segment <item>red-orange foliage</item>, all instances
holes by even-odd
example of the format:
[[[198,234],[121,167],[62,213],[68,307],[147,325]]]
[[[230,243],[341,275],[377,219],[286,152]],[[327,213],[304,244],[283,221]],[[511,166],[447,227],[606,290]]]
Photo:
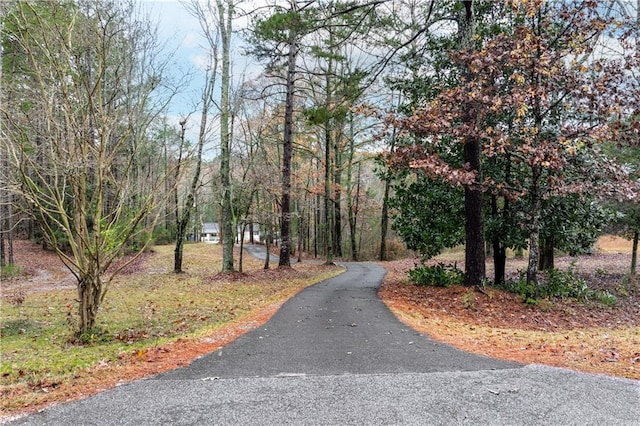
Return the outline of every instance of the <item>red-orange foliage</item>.
[[[427,176],[458,185],[475,185],[477,180],[465,164],[451,164],[442,159],[440,153],[455,150],[455,143],[464,144],[471,140],[480,140],[483,159],[502,158],[502,164],[510,164],[511,174],[500,170],[483,171],[482,189],[510,199],[523,198],[526,206],[526,228],[529,232],[531,280],[535,281],[542,200],[574,194],[627,198],[638,197],[638,183],[629,180],[625,169],[602,154],[601,145],[638,126],[635,120],[629,126],[629,113],[638,104],[629,104],[622,92],[631,85],[628,60],[612,61],[609,57],[594,55],[594,49],[603,36],[625,37],[615,32],[621,26],[610,9],[592,1],[548,2],[516,0],[502,3],[501,18],[491,24],[501,29],[484,38],[476,35],[473,46],[450,53],[453,69],[462,70],[457,87],[443,87],[435,98],[426,100],[405,117],[392,117],[388,121],[414,137],[418,143],[398,151],[392,164],[422,170]]]

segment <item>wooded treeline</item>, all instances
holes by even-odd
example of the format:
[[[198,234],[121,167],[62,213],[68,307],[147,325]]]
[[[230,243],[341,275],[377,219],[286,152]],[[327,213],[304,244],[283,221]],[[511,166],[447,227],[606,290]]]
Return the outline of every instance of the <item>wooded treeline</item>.
[[[93,327],[97,311],[115,273],[150,243],[176,243],[175,272],[181,272],[183,242],[198,239],[203,222],[218,222],[224,262],[218,270],[227,272],[242,268],[232,249],[241,230],[259,227],[263,242],[279,245],[279,266],[284,267],[302,253],[327,260],[389,259],[405,252],[400,240],[427,259],[448,247],[466,245],[466,285],[482,285],[485,280],[485,256],[490,252],[495,266],[494,283],[503,281],[507,250],[529,250],[528,281],[537,282],[537,270],[553,267],[554,249],[574,254],[586,251],[604,228],[634,238],[634,274],[640,219],[638,192],[640,105],[638,2],[550,1],[283,1],[261,7],[234,0],[194,0],[183,3],[199,24],[207,65],[191,70],[205,81],[194,107],[171,118],[175,96],[185,91],[187,76],[176,75],[175,56],[164,47],[140,2],[112,0],[15,0],[0,3],[2,34],[0,205],[0,261],[11,265],[11,240],[17,235],[32,238],[55,250],[78,279],[80,334]],[[234,54],[253,57],[263,70],[249,77],[233,69]],[[188,126],[200,126],[196,141],[186,137]],[[251,23],[240,32],[238,20]]]

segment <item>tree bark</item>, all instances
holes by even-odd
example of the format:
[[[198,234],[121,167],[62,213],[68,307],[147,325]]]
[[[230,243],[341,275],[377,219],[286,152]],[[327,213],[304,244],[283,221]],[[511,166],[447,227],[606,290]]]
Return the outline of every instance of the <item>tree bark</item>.
[[[360,183],[361,163],[358,163],[358,173],[356,179],[356,189],[354,197],[348,197],[347,201],[348,205],[347,207],[348,213],[350,234],[351,256],[352,261],[358,261],[359,255],[357,241],[357,218],[359,207]],[[351,167],[352,157],[349,164],[349,176],[352,174]],[[349,183],[348,187],[350,187]]]
[[[538,226],[532,224],[531,229],[529,233],[529,251],[528,264],[526,276],[526,280],[528,284],[538,284],[538,278],[537,274],[538,268],[538,259],[540,250],[539,247],[539,237]]]
[[[247,226],[246,222],[243,222],[240,227],[241,231],[240,232],[239,244],[240,244],[239,250],[238,263],[238,272],[241,273],[243,272],[243,260],[244,238],[244,234]]]
[[[333,186],[334,184],[333,215],[334,220],[333,223],[333,252],[336,257],[340,258],[343,256],[342,245],[342,232],[341,199],[342,159],[342,155],[339,148],[339,142],[340,137],[338,135],[334,135],[333,141],[334,145],[334,173]]]
[[[14,226],[13,219],[12,204],[13,202],[10,196],[9,213],[9,229],[7,235],[7,242],[8,256],[7,263],[12,266],[15,262],[14,255],[14,247],[13,242],[14,238],[13,227]]]
[[[497,232],[493,237],[492,244],[492,251],[494,266],[494,285],[499,285],[505,283],[506,263],[506,248],[501,239],[501,232]],[[492,195],[491,200],[492,212],[493,216],[497,218],[500,213],[498,205],[498,198],[496,195]],[[505,201],[505,206],[503,212],[504,213],[508,207]]]
[[[635,277],[637,270],[638,244],[639,246],[640,232],[636,230],[633,237],[632,254],[631,266],[630,273],[632,277]]]
[[[208,99],[205,99],[211,90],[208,84],[205,88],[203,98],[204,103],[196,159],[196,165],[189,192],[185,200],[183,208],[182,215],[178,215],[178,210],[176,210],[176,216],[177,220],[176,227],[176,246],[174,252],[174,273],[182,273],[183,254],[184,242],[192,211],[194,207],[195,195],[200,177],[202,158],[202,153],[205,139],[206,117],[208,109]],[[184,141],[186,129],[186,120],[180,122],[181,128],[181,147],[184,146]]]
[[[324,230],[323,234],[324,238],[324,245],[326,260],[326,264],[332,264],[333,260],[332,239],[333,239],[332,228],[332,216],[330,206],[330,198],[331,184],[330,180],[331,172],[330,173],[331,166],[330,133],[327,123],[327,127],[325,130],[325,154],[324,195]]]
[[[381,221],[381,238],[379,259],[382,261],[388,260],[387,255],[387,239],[389,219],[388,205],[391,185],[391,173],[387,170],[384,181],[384,193],[382,202]],[[396,133],[396,129],[394,127],[390,143],[390,154],[394,154]]]
[[[2,226],[0,226],[0,268],[4,268],[7,264],[5,252],[6,252],[5,245],[5,234],[4,230]],[[2,216],[0,213],[0,225],[2,225]],[[0,271],[0,279],[2,275],[2,271]],[[0,207],[1,210],[3,208],[1,207]]]
[[[388,260],[387,255],[387,245],[388,223],[389,221],[388,204],[390,189],[391,184],[390,179],[385,179],[384,184],[384,193],[382,202],[381,219],[381,237],[379,259],[380,261],[384,261]]]
[[[465,245],[465,269],[464,286],[481,286],[486,275],[484,233],[483,211],[483,193],[480,186],[481,178],[480,155],[480,143],[478,139],[474,137],[468,137],[464,146],[464,160],[465,164],[469,165],[470,170],[477,170],[476,184],[465,186],[465,232],[466,236]]]
[[[538,192],[538,183],[541,173],[540,166],[533,166],[532,181],[530,193],[529,232],[529,253],[526,277],[528,284],[538,284],[538,278],[537,273],[538,269],[538,262],[540,254],[539,239],[540,217],[540,202]]]
[[[554,242],[553,238],[541,238],[540,243],[540,251],[539,270],[544,271],[554,269],[555,265],[554,258]]]
[[[475,183],[465,186],[465,269],[464,286],[481,286],[485,278],[486,273],[483,212],[483,194],[481,186],[482,179],[480,158],[481,152],[481,141],[477,136],[468,135],[464,138],[463,159],[466,168],[477,173]],[[475,32],[475,19],[473,7],[473,1],[463,1],[462,15],[459,19],[459,33],[461,47],[472,48],[473,39]],[[471,105],[466,105],[463,120],[469,129],[474,129],[477,124],[477,118]],[[468,67],[464,71],[465,79],[470,82],[473,78],[472,73]]]
[[[269,219],[267,227],[266,225],[265,240],[265,244],[266,250],[265,257],[265,261],[263,269],[267,270],[268,269],[270,268],[270,249],[272,234],[272,229],[271,222]]]
[[[290,233],[291,229],[291,167],[293,136],[293,115],[295,87],[295,82],[296,62],[298,49],[297,42],[297,35],[291,30],[287,60],[285,115],[283,145],[282,168],[282,188],[281,211],[281,242],[279,254],[279,267],[290,267],[291,237]]]
[[[500,285],[505,282],[506,264],[506,248],[502,246],[497,238],[493,241],[493,250],[494,272],[494,285]]]
[[[222,47],[221,87],[220,108],[220,117],[221,159],[220,176],[223,193],[221,221],[221,230],[224,237],[222,242],[223,246],[222,273],[232,272],[234,268],[233,252],[234,242],[234,222],[232,206],[230,174],[230,152],[231,134],[230,121],[231,111],[229,98],[230,94],[231,65],[230,54],[230,46],[232,26],[233,0],[228,0],[224,4],[222,0],[218,0],[217,3],[220,22],[220,32]]]
[[[349,146],[347,166],[346,186],[347,190],[347,214],[349,225],[349,234],[351,257],[352,261],[357,261],[358,257],[357,242],[357,223],[358,205],[360,182],[360,163],[358,163],[358,173],[356,179],[356,189],[355,196],[351,196],[353,181],[353,165],[355,153],[355,140],[353,117],[351,113],[349,115]]]
[[[78,308],[79,320],[80,324],[76,333],[76,337],[80,339],[87,338],[87,333],[89,333],[94,329],[98,311],[102,300],[102,283],[99,277],[94,274],[89,273],[83,275],[78,278],[78,299],[79,303]]]
[[[324,233],[321,233],[321,220],[322,222],[321,208],[322,202],[320,194],[315,195],[314,212],[314,258],[317,258],[320,252],[319,248],[322,242],[321,238],[323,238]],[[319,165],[317,169],[319,173]]]

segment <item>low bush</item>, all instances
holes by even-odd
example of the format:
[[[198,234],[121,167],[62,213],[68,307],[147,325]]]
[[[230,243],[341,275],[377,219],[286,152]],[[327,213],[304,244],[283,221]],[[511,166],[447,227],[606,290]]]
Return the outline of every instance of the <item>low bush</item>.
[[[617,300],[615,296],[607,292],[602,292],[591,289],[585,280],[577,276],[573,267],[565,271],[554,269],[543,272],[541,278],[538,283],[527,283],[525,274],[521,273],[520,279],[516,281],[507,282],[503,288],[509,291],[520,295],[525,303],[534,304],[543,299],[572,299],[584,301],[593,300],[611,306],[615,304]]]
[[[449,287],[455,285],[459,285],[463,283],[464,277],[464,273],[455,265],[449,265],[442,263],[438,263],[438,264],[430,266],[423,265],[417,266],[413,269],[408,271],[407,273],[411,281],[415,284],[421,286]]]
[[[8,279],[18,277],[22,275],[22,269],[18,266],[14,264],[8,264],[6,265],[1,267],[0,270],[0,276],[4,279]]]
[[[170,231],[164,228],[158,228],[153,230],[153,245],[164,245],[176,242],[175,241],[175,238],[172,236]]]

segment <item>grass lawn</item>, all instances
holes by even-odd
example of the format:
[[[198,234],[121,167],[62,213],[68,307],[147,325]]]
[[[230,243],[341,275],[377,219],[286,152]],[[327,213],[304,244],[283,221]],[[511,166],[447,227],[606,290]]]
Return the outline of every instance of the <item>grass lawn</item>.
[[[221,246],[198,243],[185,246],[184,265],[186,274],[173,274],[173,246],[154,247],[154,253],[134,268],[134,272],[122,275],[113,283],[99,312],[96,331],[85,338],[83,345],[72,339],[76,325],[77,295],[74,289],[62,289],[28,293],[3,294],[0,307],[1,399],[0,408],[4,414],[11,414],[52,402],[80,397],[92,390],[81,388],[89,383],[92,388],[107,388],[117,383],[181,365],[181,363],[165,365],[160,361],[162,353],[170,351],[185,351],[182,364],[188,363],[191,356],[215,349],[248,329],[245,325],[240,331],[234,324],[246,324],[249,317],[256,317],[255,326],[266,319],[264,313],[274,311],[277,306],[305,287],[340,273],[341,268],[305,264],[297,265],[290,270],[263,270],[263,262],[244,256],[244,274],[219,275]],[[193,347],[194,343],[209,343],[204,346]],[[157,369],[149,368],[149,364],[156,362]]]

